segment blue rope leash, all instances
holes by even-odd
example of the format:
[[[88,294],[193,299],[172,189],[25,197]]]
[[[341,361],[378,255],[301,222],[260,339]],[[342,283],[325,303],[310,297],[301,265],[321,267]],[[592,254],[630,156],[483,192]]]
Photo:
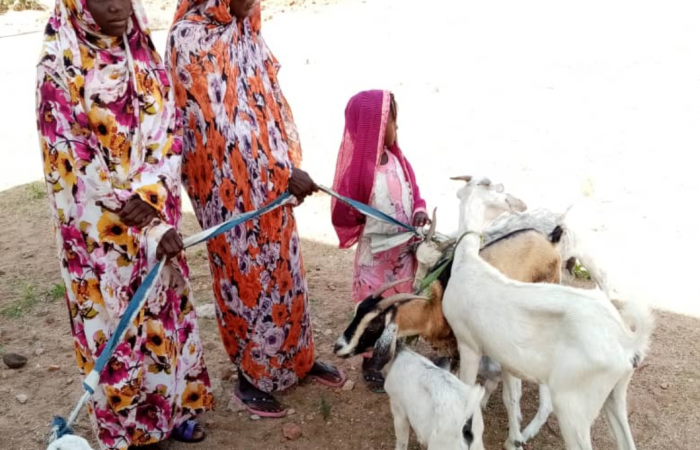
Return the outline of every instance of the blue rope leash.
[[[319,189],[329,195],[350,206],[365,215],[389,223],[396,225],[405,229],[420,237],[421,235],[417,229],[411,225],[402,222],[370,206],[349,198],[343,196],[324,186],[318,185]]]
[[[66,434],[72,434],[71,427],[85,404],[94,393],[99,383],[101,373],[111,357],[119,342],[123,340],[124,335],[149,296],[166,263],[163,259],[148,273],[134,294],[116,328],[105,345],[92,370],[86,377],[83,383],[85,391],[67,421],[57,416],[54,420],[49,443]],[[288,192],[285,193],[261,209],[241,214],[219,225],[198,233],[184,240],[184,247],[188,248],[213,238],[224,233],[249,220],[256,218],[285,204],[294,197]],[[417,236],[421,236],[417,229],[369,206],[343,196],[324,186],[319,186],[320,190],[345,203],[367,216],[399,226],[411,232]]]
[[[166,261],[162,260],[148,273],[132,297],[116,328],[103,348],[93,368],[83,382],[85,392],[67,420],[58,417],[54,419],[49,443],[66,434],[72,434],[71,427],[85,404],[94,393],[100,379],[100,374],[112,356],[119,342],[123,340],[124,335],[148,298],[152,289],[165,266]],[[286,203],[293,198],[289,191],[285,193],[261,209],[239,215],[219,225],[191,236],[184,243],[186,248],[196,245],[226,232],[247,221],[260,216]]]

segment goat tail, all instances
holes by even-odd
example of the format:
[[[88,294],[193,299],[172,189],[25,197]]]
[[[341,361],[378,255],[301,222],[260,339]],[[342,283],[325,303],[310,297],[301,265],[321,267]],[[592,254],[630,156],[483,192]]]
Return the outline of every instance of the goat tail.
[[[646,355],[649,347],[651,336],[654,330],[655,322],[654,316],[651,309],[647,304],[637,301],[625,301],[620,308],[620,313],[624,322],[630,329],[633,338],[629,342],[629,350],[633,352],[632,363],[635,368],[642,362]]]

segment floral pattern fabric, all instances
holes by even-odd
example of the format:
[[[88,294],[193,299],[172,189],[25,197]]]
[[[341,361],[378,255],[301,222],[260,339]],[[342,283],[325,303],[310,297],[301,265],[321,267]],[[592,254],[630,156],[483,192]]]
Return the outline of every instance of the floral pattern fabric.
[[[184,111],[185,130],[183,156],[183,180],[201,227],[207,228],[221,223],[236,215],[261,208],[281,195],[287,188],[291,170],[300,163],[301,152],[291,111],[279,87],[277,73],[279,66],[260,34],[260,13],[259,6],[250,18],[239,20],[232,17],[227,0],[181,0],[168,41],[168,62],[174,84],[177,106]],[[230,359],[257,388],[268,393],[290,387],[307,374],[314,362],[314,346],[310,322],[307,289],[298,233],[292,207],[288,205],[268,213],[208,242],[208,251],[216,301],[219,330]]]
[[[387,296],[399,292],[411,292],[415,268],[415,257],[410,248],[410,242],[390,249],[386,251],[373,254],[371,250],[371,235],[389,235],[405,232],[403,228],[383,221],[367,217],[356,251],[353,272],[353,300],[359,303],[382,285],[403,279],[411,279],[387,292]],[[384,149],[383,154],[387,155],[387,164],[378,165],[370,202],[371,206],[404,223],[410,223],[414,213],[413,197],[410,184],[398,159],[390,150]]]
[[[47,185],[78,363],[82,375],[90,371],[144,276],[156,263],[155,253],[161,238],[168,230],[178,227],[180,219],[180,173],[182,137],[169,82],[160,59],[153,46],[140,3],[134,2],[134,12],[124,38],[113,38],[101,35],[83,0],[59,0],[46,28],[37,77],[37,119]],[[177,257],[167,265],[143,308],[106,366],[88,408],[100,449],[122,450],[165,440],[176,426],[213,407],[213,397],[200,343],[185,258]],[[157,208],[160,217],[143,230],[128,228],[116,213],[135,195]]]

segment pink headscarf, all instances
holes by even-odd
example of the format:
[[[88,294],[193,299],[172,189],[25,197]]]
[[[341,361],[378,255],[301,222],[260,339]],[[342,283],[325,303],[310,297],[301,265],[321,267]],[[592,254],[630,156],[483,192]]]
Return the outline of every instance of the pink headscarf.
[[[342,195],[363,203],[369,204],[373,189],[376,172],[384,146],[385,130],[389,116],[391,95],[389,91],[371,90],[361,92],[351,98],[345,110],[345,130],[338,157],[333,187],[335,191]],[[332,213],[332,221],[340,242],[340,248],[348,248],[358,242],[365,223],[365,216],[356,210],[333,198],[331,207]],[[414,212],[425,209],[426,202],[421,198],[412,167],[401,151],[397,143],[390,150],[398,159],[411,186],[414,206]]]

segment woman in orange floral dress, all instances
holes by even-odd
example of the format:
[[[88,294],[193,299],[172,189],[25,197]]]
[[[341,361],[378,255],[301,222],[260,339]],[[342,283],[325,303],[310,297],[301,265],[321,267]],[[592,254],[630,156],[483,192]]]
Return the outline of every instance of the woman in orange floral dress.
[[[300,201],[317,189],[310,177],[300,169],[301,151],[292,115],[277,81],[278,64],[260,34],[260,8],[258,2],[249,0],[181,0],[168,41],[169,67],[175,88],[177,106],[184,111],[185,129],[182,177],[201,226],[206,229],[239,214],[261,208],[288,190]],[[252,413],[265,417],[281,417],[287,412],[271,394],[294,385],[308,375],[327,385],[340,387],[346,378],[338,369],[316,361],[310,321],[307,290],[298,234],[292,207],[288,204],[208,242],[210,265],[213,277],[220,334],[231,360],[239,368],[239,381],[233,396]]]
[[[162,256],[170,258],[146,303],[109,360],[88,406],[100,450],[122,450],[154,444],[169,438],[189,442],[202,441],[205,432],[193,419],[213,406],[213,398],[199,338],[186,261],[181,254],[183,245],[177,231],[181,216],[180,197],[181,129],[171,87],[159,55],[155,52],[140,4],[135,0],[59,0],[45,30],[44,43],[38,68],[37,118],[47,184],[78,365],[83,375],[91,371],[143,278]]]

